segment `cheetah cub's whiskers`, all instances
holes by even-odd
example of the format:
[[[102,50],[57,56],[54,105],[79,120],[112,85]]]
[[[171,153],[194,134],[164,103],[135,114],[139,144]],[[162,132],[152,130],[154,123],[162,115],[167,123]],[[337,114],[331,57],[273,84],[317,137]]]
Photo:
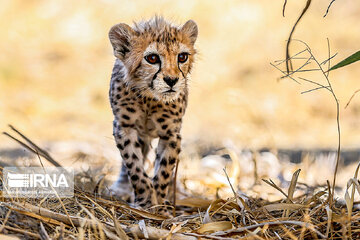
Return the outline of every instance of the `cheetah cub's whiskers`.
[[[167,202],[168,186],[172,178],[173,169],[181,150],[181,137],[180,132],[182,120],[187,105],[188,93],[188,76],[191,70],[196,52],[194,46],[198,33],[197,25],[191,19],[181,26],[174,26],[160,17],[156,17],[148,21],[136,23],[133,28],[123,23],[112,26],[109,35],[116,59],[111,78],[109,97],[114,116],[113,133],[117,146],[120,151],[123,160],[119,179],[111,187],[111,193],[118,195],[129,194],[131,184],[134,190],[135,202],[138,206],[146,208]],[[150,141],[155,138],[160,138],[156,151],[154,178],[150,179],[144,169],[144,161],[150,148]]]

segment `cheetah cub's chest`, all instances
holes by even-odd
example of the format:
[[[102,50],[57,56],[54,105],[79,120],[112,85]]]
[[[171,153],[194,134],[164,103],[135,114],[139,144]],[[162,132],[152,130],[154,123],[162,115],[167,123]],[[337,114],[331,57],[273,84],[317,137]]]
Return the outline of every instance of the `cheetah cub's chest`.
[[[154,138],[159,137],[163,139],[168,136],[168,137],[174,132],[180,132],[180,125],[185,111],[186,101],[186,96],[180,95],[178,99],[172,103],[163,103],[149,99],[146,100],[151,102],[146,105],[147,112],[146,110],[146,120],[145,125],[146,127],[145,134],[147,134]]]

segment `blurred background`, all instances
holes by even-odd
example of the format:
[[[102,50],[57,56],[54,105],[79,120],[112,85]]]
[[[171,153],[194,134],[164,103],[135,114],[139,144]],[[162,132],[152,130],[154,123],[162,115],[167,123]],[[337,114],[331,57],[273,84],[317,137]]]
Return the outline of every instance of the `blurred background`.
[[[0,127],[2,131],[8,130],[7,124],[12,124],[43,146],[51,146],[58,160],[63,161],[71,158],[63,154],[81,146],[83,150],[103,156],[105,161],[116,165],[119,158],[112,136],[112,115],[108,99],[108,89],[114,58],[107,34],[111,26],[120,22],[131,23],[158,14],[180,24],[189,19],[195,20],[199,28],[199,37],[196,45],[199,53],[191,79],[190,100],[183,124],[184,153],[197,146],[235,146],[240,149],[281,148],[293,149],[326,148],[336,148],[337,140],[335,103],[330,94],[322,90],[306,94],[299,94],[310,87],[304,83],[300,85],[288,79],[277,80],[282,74],[269,64],[285,57],[286,40],[306,1],[289,1],[283,18],[282,13],[283,1],[246,0],[212,1],[202,0],[164,1],[104,0],[100,1],[2,0],[0,10]],[[331,62],[336,63],[359,50],[359,40],[360,2],[352,0],[335,1],[327,17],[323,17],[330,0],[314,1],[297,28],[293,37],[307,42],[321,61],[327,58],[328,52],[326,38],[330,39],[331,51],[339,53]],[[355,97],[348,108],[343,109],[354,91],[359,88],[360,65],[356,64],[331,72],[330,77],[341,106],[342,144],[345,148],[358,148],[360,143],[360,97]],[[0,142],[2,150],[13,147],[15,143],[1,134]],[[298,43],[292,43],[292,54],[302,48]]]

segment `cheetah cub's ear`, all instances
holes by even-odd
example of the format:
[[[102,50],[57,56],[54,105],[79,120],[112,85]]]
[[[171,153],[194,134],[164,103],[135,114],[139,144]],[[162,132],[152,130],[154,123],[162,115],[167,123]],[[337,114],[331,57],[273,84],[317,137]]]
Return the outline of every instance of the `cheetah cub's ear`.
[[[195,42],[197,38],[198,34],[198,28],[196,22],[192,20],[189,20],[181,27],[181,31],[186,34],[189,38],[192,45],[194,45]]]
[[[135,31],[128,25],[123,23],[121,23],[112,27],[109,32],[109,38],[114,50],[114,56],[118,58],[123,61],[127,53],[129,53],[131,48],[131,40],[134,35],[135,35]]]

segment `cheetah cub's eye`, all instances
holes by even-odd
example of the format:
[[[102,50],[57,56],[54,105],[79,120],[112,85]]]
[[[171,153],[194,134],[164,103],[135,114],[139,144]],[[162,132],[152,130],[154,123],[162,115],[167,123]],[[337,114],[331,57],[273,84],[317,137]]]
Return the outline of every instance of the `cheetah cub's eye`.
[[[159,55],[155,54],[150,54],[146,56],[145,55],[145,59],[148,63],[152,64],[155,64],[160,62],[160,58]]]
[[[178,55],[178,61],[181,63],[185,63],[187,61],[188,57],[189,54],[185,52],[181,53]]]

